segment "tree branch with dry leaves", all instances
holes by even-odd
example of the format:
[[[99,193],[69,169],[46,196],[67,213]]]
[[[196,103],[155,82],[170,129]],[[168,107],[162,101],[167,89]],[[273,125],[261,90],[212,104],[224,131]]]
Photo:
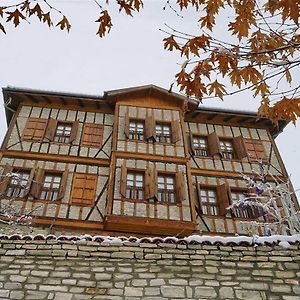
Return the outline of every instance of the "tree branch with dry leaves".
[[[213,97],[223,99],[228,96],[247,90],[252,91],[254,97],[259,97],[261,102],[258,112],[261,116],[266,117],[277,123],[279,119],[290,120],[294,123],[300,116],[300,95],[299,91],[300,83],[296,75],[300,62],[300,35],[299,30],[300,0],[170,0],[166,0],[163,10],[170,10],[182,19],[183,11],[189,9],[195,10],[199,15],[199,19],[194,21],[200,34],[194,35],[169,26],[164,30],[167,36],[163,41],[164,47],[167,51],[180,53],[183,61],[174,81],[178,86],[181,92],[200,101]],[[71,24],[63,12],[53,6],[50,0],[40,0],[41,4],[33,0],[26,0],[10,6],[0,7],[0,31],[6,33],[4,22],[12,23],[16,27],[34,16],[50,27],[55,26],[67,31],[71,30]],[[107,35],[111,30],[113,25],[110,13],[111,1],[118,5],[119,11],[131,16],[143,8],[143,2],[139,0],[94,0],[95,5],[100,9],[99,17],[94,21],[98,23],[97,35],[101,38]],[[220,40],[215,34],[220,26],[226,31]]]

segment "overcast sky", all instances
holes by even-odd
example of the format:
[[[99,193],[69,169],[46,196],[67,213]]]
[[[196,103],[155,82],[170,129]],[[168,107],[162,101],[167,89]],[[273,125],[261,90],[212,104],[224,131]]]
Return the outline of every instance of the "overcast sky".
[[[0,33],[0,87],[8,86],[57,91],[101,95],[104,91],[148,84],[153,84],[168,89],[173,80],[175,74],[179,68],[180,58],[173,53],[164,51],[162,40],[166,35],[158,30],[165,29],[164,23],[187,32],[197,32],[196,22],[200,17],[191,11],[183,14],[184,18],[179,18],[170,9],[162,10],[166,0],[144,0],[145,7],[143,11],[131,18],[123,13],[119,14],[116,10],[111,11],[113,27],[109,35],[102,40],[95,35],[98,23],[93,22],[99,17],[99,10],[92,0],[56,0],[51,2],[67,15],[72,25],[70,33],[62,32],[57,28],[48,29],[47,25],[37,22],[31,18],[29,25],[25,22],[17,28],[8,28],[6,37]],[[300,122],[296,129],[291,123],[276,140],[284,161],[292,178],[295,188],[300,188],[300,153],[299,149],[300,127]],[[237,95],[231,98],[226,98],[224,102],[213,100],[206,101],[204,105],[208,106],[249,110],[255,111],[259,104],[259,99],[253,99],[249,93],[245,95]],[[2,140],[6,130],[4,111],[2,104],[0,114],[1,119],[0,136]],[[10,4],[15,1],[0,1],[1,5]],[[3,104],[2,93],[0,99]]]

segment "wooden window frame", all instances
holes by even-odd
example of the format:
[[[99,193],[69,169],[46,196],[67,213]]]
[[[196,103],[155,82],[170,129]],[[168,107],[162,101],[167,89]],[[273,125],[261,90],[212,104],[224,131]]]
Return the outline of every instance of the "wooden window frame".
[[[138,170],[127,169],[126,180],[126,195],[125,200],[142,201],[146,200],[145,199],[145,172]],[[129,175],[132,175],[133,177],[133,185],[129,185],[128,182],[132,180],[129,179]],[[142,181],[137,181],[137,176],[142,176]],[[137,182],[142,182],[142,186],[140,187],[137,186]],[[139,194],[141,194],[141,197],[139,197]]]
[[[172,130],[172,126],[171,122],[157,121],[159,122],[155,122],[155,139],[157,143],[167,144],[171,144],[173,143]],[[166,135],[163,129],[164,126],[168,126],[169,128],[169,135]],[[157,130],[157,126],[161,126],[161,133],[162,134],[158,135]]]
[[[43,178],[41,187],[40,188],[39,200],[44,201],[53,202],[57,202],[59,199],[59,195],[63,179],[63,172],[51,170],[45,170]],[[47,176],[51,176],[52,178],[50,183],[50,187],[45,187],[45,180]],[[60,177],[60,180],[57,188],[53,188],[53,184],[57,183],[55,181],[54,183],[54,178],[58,178],[56,177]],[[42,193],[44,192],[45,193],[45,197],[42,197]],[[56,193],[55,199],[53,199],[53,197]]]
[[[32,117],[28,118],[24,129],[22,135],[22,140],[27,141],[32,141],[39,142],[43,140],[44,136],[47,126],[48,121],[47,119],[39,118],[30,118]],[[44,128],[39,128],[38,129],[37,124],[42,124],[44,125],[39,126]],[[34,127],[29,127],[31,122],[32,123],[34,124]],[[36,133],[40,131],[40,133],[38,134]]]
[[[164,172],[158,172],[157,177],[157,200],[159,203],[170,204],[177,204],[178,201],[176,192],[177,184],[176,180],[176,176],[174,173]],[[166,181],[171,178],[174,181],[171,183]],[[172,185],[174,189],[168,189],[168,185]],[[159,178],[163,178],[163,183],[159,182]],[[159,188],[159,184],[163,184],[164,186],[163,188]]]
[[[227,138],[219,137],[220,149],[221,157],[224,159],[228,160],[232,160],[236,159],[236,155],[235,150],[233,139]],[[225,145],[225,149],[222,149],[222,144],[220,143],[226,143],[226,142],[231,144],[231,147],[232,151],[228,151],[226,144],[223,145]],[[233,155],[229,155],[230,152]]]
[[[11,198],[21,198],[19,199],[26,197],[28,193],[32,179],[32,169],[24,168],[12,168],[12,173],[20,174],[25,175],[23,174],[28,174],[28,178],[26,180],[26,184],[22,185],[22,181],[24,178],[22,177],[18,179],[11,177],[7,185],[6,192],[6,197]],[[15,183],[14,184],[13,180],[20,181]]]
[[[98,176],[97,174],[93,174],[76,172],[73,176],[73,181],[71,193],[70,202],[71,205],[82,206],[87,206],[91,207],[94,206],[95,202],[96,194],[97,190]],[[82,197],[81,198],[77,197],[75,198],[76,189],[82,189],[82,196],[84,196],[85,190],[90,191],[91,195],[92,195],[89,199]],[[91,188],[92,187],[87,188],[88,186],[87,181],[92,181],[90,180],[94,181],[93,187]],[[82,186],[78,187],[78,182],[77,180],[85,181],[82,185]]]
[[[236,218],[250,220],[248,219],[253,219],[253,215],[251,211],[247,208],[246,209],[238,208],[234,209],[236,210],[231,209],[231,215],[235,217]],[[232,194],[247,194],[247,189],[244,189],[232,187],[230,189],[230,201],[232,205],[233,203],[233,199]],[[247,197],[247,195],[244,196]],[[237,199],[240,200],[240,199],[241,198]]]
[[[69,144],[71,141],[71,137],[73,126],[73,122],[71,121],[62,121],[58,120],[56,125],[55,134],[54,132],[53,142],[58,143]],[[63,127],[62,134],[60,135],[58,134],[59,126],[61,126]],[[67,127],[69,127],[69,133],[70,134],[66,135],[66,130]]]
[[[128,139],[134,141],[144,141],[145,139],[145,121],[141,119],[131,118],[129,118],[128,131]],[[143,129],[141,134],[139,135],[138,129],[137,126],[138,124],[142,124],[143,125]],[[131,130],[131,124],[134,123],[135,125],[135,130]]]
[[[195,157],[210,157],[209,149],[208,145],[207,136],[199,135],[192,135],[191,138],[192,147],[194,154]],[[205,148],[197,147],[195,146],[194,139],[201,139],[205,141]],[[206,151],[206,155],[203,155],[203,153],[204,152],[200,153],[201,151]]]
[[[80,145],[83,146],[90,147],[101,148],[103,141],[104,125],[102,124],[89,123],[85,123],[84,126]],[[89,132],[89,130],[92,130],[92,133]],[[90,136],[93,136],[93,139],[90,138]]]
[[[218,195],[217,186],[201,185],[198,196],[199,198],[199,204],[203,215],[216,217],[220,215],[219,212],[219,202]],[[209,196],[208,194],[209,192],[213,192],[215,196],[215,202],[207,201],[206,200],[207,205],[203,205],[202,196],[201,192],[203,191],[205,194],[205,199],[209,200]],[[215,209],[215,213],[213,213],[212,207],[216,208]],[[210,205],[213,203],[215,205]],[[206,207],[206,209],[202,209],[205,207]]]

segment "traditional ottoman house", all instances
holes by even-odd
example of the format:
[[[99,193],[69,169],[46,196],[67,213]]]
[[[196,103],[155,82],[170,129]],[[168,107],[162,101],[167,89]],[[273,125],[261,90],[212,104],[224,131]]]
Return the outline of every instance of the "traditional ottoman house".
[[[3,88],[8,128],[1,150],[0,170],[2,177],[0,188],[2,206],[11,203],[19,209],[21,215],[34,215],[33,224],[53,234],[78,233],[118,236],[122,235],[151,236],[187,236],[195,233],[221,235],[248,234],[239,221],[271,222],[264,217],[259,217],[255,209],[248,208],[227,210],[229,206],[249,193],[246,182],[241,178],[241,173],[250,176],[259,168],[258,160],[267,164],[269,183],[276,185],[276,179],[287,180],[287,173],[274,140],[288,123],[280,120],[278,127],[265,119],[259,119],[256,114],[240,111],[205,108],[180,95],[151,85],[105,92],[103,96],[95,96],[11,88]],[[266,234],[263,226],[257,226],[257,234]],[[282,215],[286,213],[281,203],[277,203]],[[294,198],[294,206],[298,208],[297,202]]]

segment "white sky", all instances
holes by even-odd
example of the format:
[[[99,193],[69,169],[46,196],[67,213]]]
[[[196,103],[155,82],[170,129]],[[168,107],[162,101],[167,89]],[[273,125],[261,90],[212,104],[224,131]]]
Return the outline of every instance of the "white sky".
[[[0,34],[0,87],[8,86],[99,95],[105,91],[147,84],[153,84],[168,89],[173,80],[174,75],[179,69],[180,58],[175,53],[165,52],[162,40],[166,35],[159,31],[159,27],[165,29],[164,23],[186,32],[193,33],[197,32],[196,22],[200,17],[193,12],[183,13],[184,19],[180,18],[169,9],[162,11],[166,0],[144,0],[145,7],[141,13],[134,14],[134,18],[128,17],[123,13],[119,14],[115,9],[111,11],[113,27],[109,35],[101,40],[96,34],[98,23],[93,22],[99,17],[99,10],[92,0],[50,0],[54,5],[65,13],[69,19],[72,26],[70,33],[62,32],[57,28],[48,29],[46,25],[35,21],[35,17],[30,18],[30,25],[25,22],[15,29],[11,27],[7,29],[7,35]],[[300,121],[297,128],[290,124],[276,140],[284,161],[292,178],[295,188],[300,188],[300,154],[299,145],[300,132]],[[223,102],[216,100],[207,100],[204,106],[215,106],[227,108],[250,110],[256,110],[259,104],[259,99],[252,99],[251,94],[243,94],[228,98]],[[5,135],[6,127],[3,104],[0,111],[0,140]],[[0,1],[0,5],[8,5],[16,1]],[[4,103],[1,94],[0,103]],[[222,31],[216,34],[222,35]],[[221,16],[219,22],[223,21]]]

